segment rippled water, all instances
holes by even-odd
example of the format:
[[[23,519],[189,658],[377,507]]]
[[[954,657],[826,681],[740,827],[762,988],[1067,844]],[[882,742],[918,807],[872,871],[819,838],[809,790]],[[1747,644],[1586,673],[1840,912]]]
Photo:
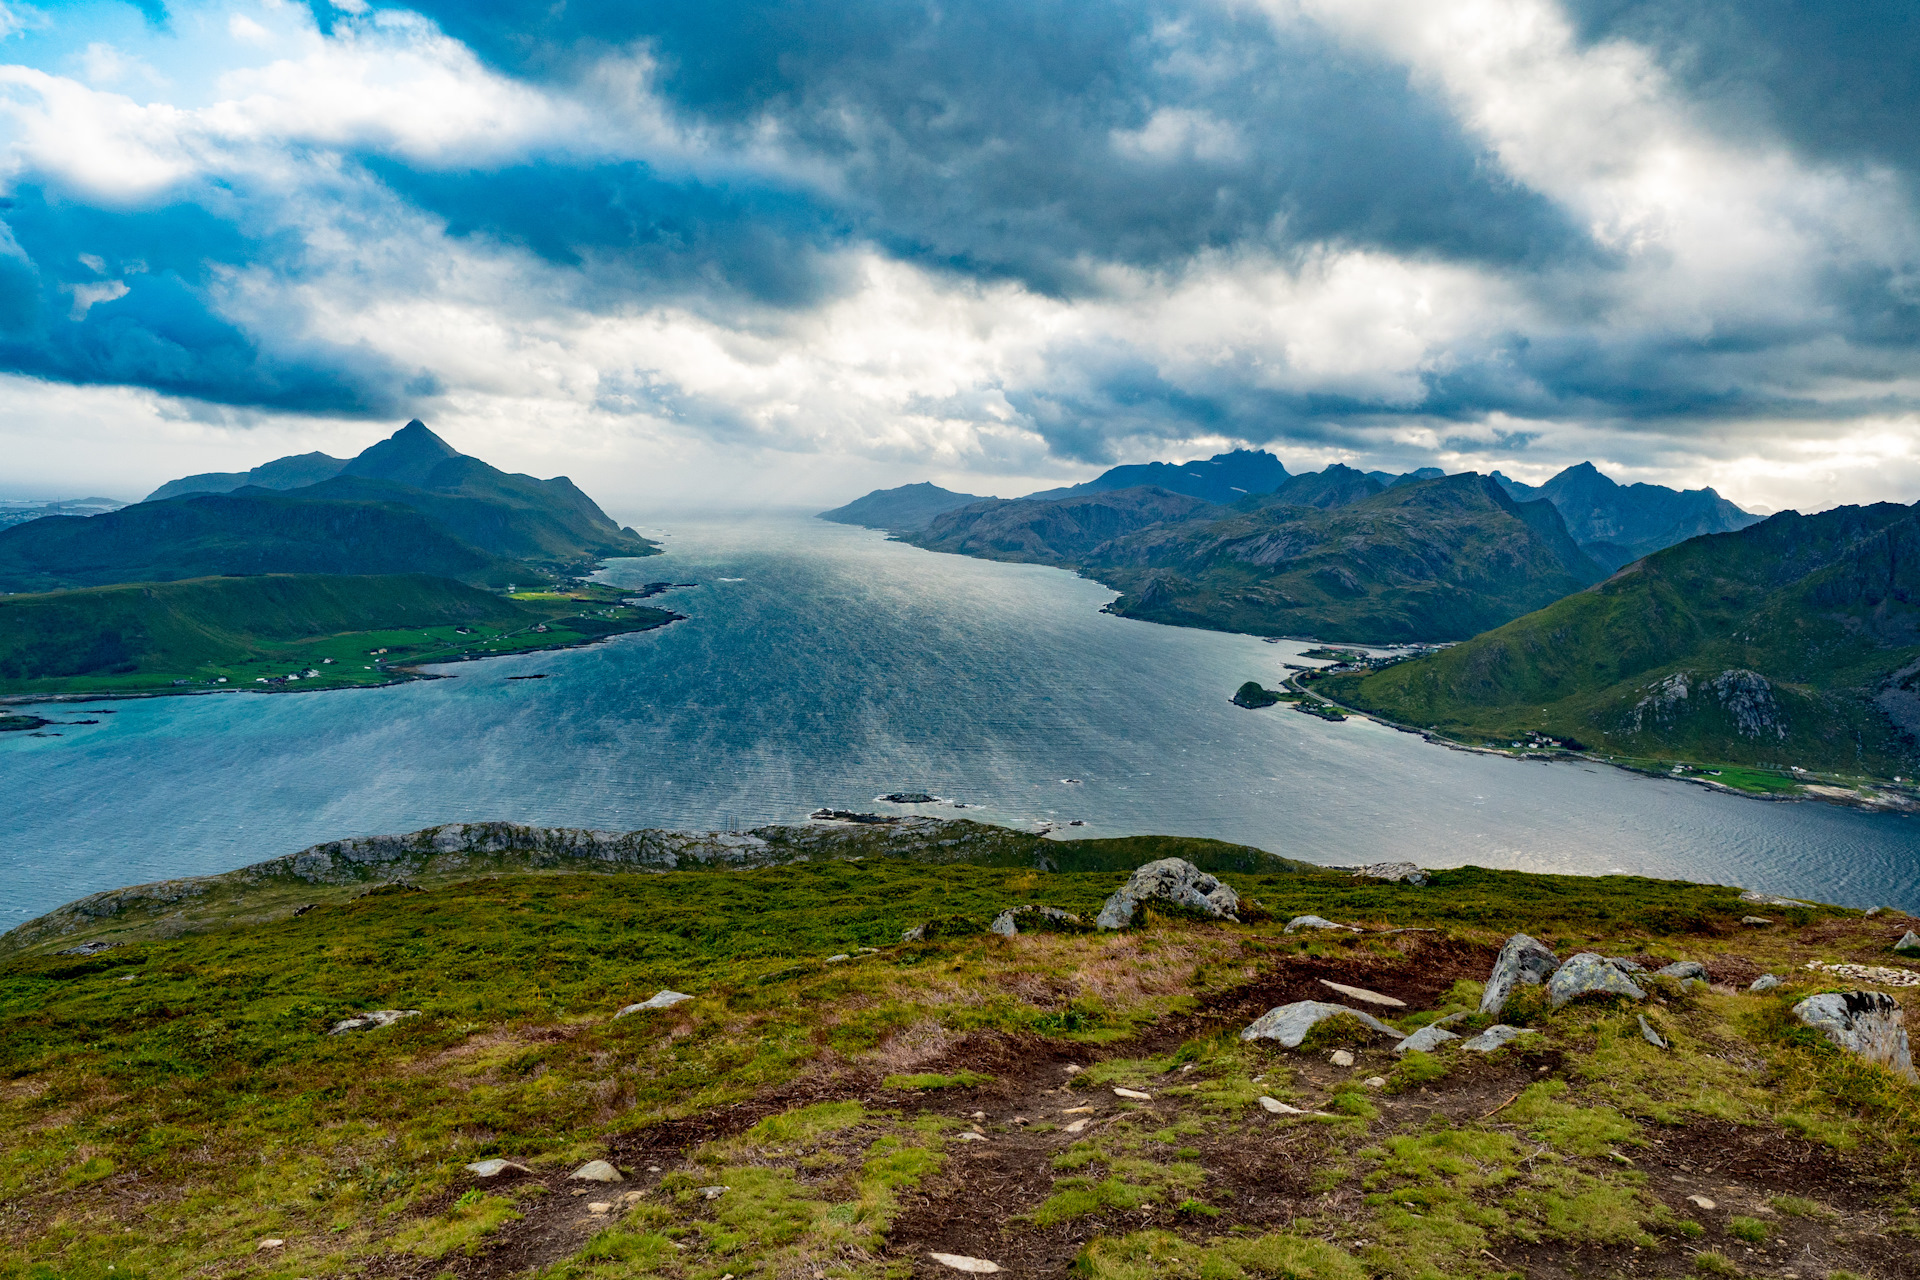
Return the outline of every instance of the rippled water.
[[[1324,863],[1392,859],[1594,873],[1614,870],[1733,883],[1836,901],[1920,908],[1920,821],[1811,804],[1763,803],[1588,765],[1522,763],[1448,750],[1358,719],[1334,725],[1280,707],[1248,713],[1226,699],[1246,678],[1275,682],[1297,646],[1122,620],[1097,612],[1112,593],[1061,571],[924,553],[864,531],[796,517],[670,525],[667,557],[613,563],[607,576],[628,585],[666,576],[700,585],[664,597],[689,620],[585,649],[454,665],[449,678],[369,691],[167,698],[53,708],[52,719],[100,718],[55,738],[0,737],[0,919],[21,919],[93,890],[178,875],[218,872],[339,836],[401,831],[445,821],[497,818],[555,826],[707,828],[797,820],[818,805],[872,809],[880,792],[918,789],[963,801],[988,820],[1085,819],[1084,834],[1159,832],[1217,836]]]

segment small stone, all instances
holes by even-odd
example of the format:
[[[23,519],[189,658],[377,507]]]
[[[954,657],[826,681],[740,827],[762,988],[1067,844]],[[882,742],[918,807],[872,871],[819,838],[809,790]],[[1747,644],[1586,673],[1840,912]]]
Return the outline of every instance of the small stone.
[[[1433,1052],[1443,1043],[1461,1038],[1458,1034],[1446,1029],[1437,1022],[1417,1030],[1393,1048],[1393,1053],[1398,1054],[1409,1052]]]
[[[569,1179],[604,1183],[612,1183],[622,1181],[623,1177],[614,1166],[603,1160],[594,1160],[584,1164],[569,1174]]]
[[[969,1256],[935,1252],[930,1252],[929,1257],[941,1265],[957,1271],[973,1274],[988,1274],[999,1273],[1002,1269],[999,1265],[990,1261]]]
[[[1711,977],[1705,966],[1698,962],[1689,960],[1671,963],[1656,971],[1656,975],[1681,980],[1694,979],[1707,980]]]
[[[589,1202],[587,1208],[590,1214],[597,1216],[603,1216],[611,1212],[612,1206],[611,1202]]]
[[[330,1030],[329,1035],[340,1035],[367,1031],[386,1027],[402,1019],[421,1015],[421,1010],[398,1010],[388,1009],[357,1014],[335,1024]]]
[[[1363,1081],[1363,1085],[1368,1088],[1377,1089],[1384,1088],[1387,1083],[1386,1078],[1378,1075],[1367,1078]]]
[[[1333,1050],[1330,1056],[1330,1062],[1332,1066],[1344,1068],[1353,1067],[1355,1060],[1354,1056],[1350,1051],[1343,1049]]]
[[[1498,1024],[1487,1028],[1479,1034],[1464,1041],[1460,1047],[1463,1051],[1483,1053],[1490,1053],[1502,1048],[1521,1036],[1535,1033],[1525,1029],[1502,1024]]]
[[[1640,1032],[1645,1040],[1654,1047],[1664,1050],[1669,1047],[1668,1043],[1651,1025],[1642,1013],[1638,1019]]]
[[[1882,1065],[1913,1082],[1920,1083],[1912,1061],[1902,1006],[1890,996],[1873,990],[1815,995],[1794,1006],[1793,1015],[1804,1024],[1822,1032],[1830,1042],[1871,1062]]]
[[[1781,986],[1783,980],[1778,976],[1771,974],[1765,974],[1754,980],[1748,991],[1755,993],[1763,992]]]
[[[969,1118],[977,1121],[987,1119],[985,1111],[977,1111],[971,1114]]]
[[[1063,1131],[1067,1133],[1072,1133],[1076,1134],[1083,1131],[1087,1127],[1090,1122],[1090,1118],[1083,1117],[1063,1126]]]
[[[1715,1201],[1703,1195],[1695,1194],[1687,1197],[1687,1202],[1702,1210],[1710,1211],[1716,1209],[1717,1205]]]
[[[1550,1005],[1557,1009],[1577,998],[1591,996],[1617,996],[1635,1000],[1644,1000],[1646,993],[1636,985],[1617,967],[1594,952],[1576,954],[1560,966],[1548,983]]]
[[[618,1203],[624,1207],[631,1207],[644,1198],[645,1193],[641,1191],[629,1191],[621,1195],[618,1199]]]
[[[466,1170],[481,1178],[491,1178],[508,1171],[527,1173],[531,1171],[525,1166],[503,1158],[490,1158],[463,1166]]]
[[[1308,1111],[1296,1108],[1271,1097],[1262,1095],[1258,1100],[1263,1109],[1273,1114],[1301,1116],[1305,1115],[1324,1116],[1331,1114],[1320,1111]]]
[[[1871,918],[1882,913],[1886,909],[1880,906],[1876,906],[1866,909],[1863,913],[1863,918]]]
[[[1894,945],[1893,950],[1898,953],[1905,954],[1920,954],[1920,934],[1909,929]]]
[[[662,1170],[660,1166],[655,1165],[647,1166],[647,1172],[652,1173],[660,1173]]]
[[[1064,1109],[1060,1114],[1067,1115],[1085,1114],[1093,1112],[1096,1109],[1090,1105]]]
[[[1756,927],[1770,926],[1773,922],[1771,918],[1750,915],[1742,917],[1741,925]]]
[[[1355,932],[1350,926],[1341,925],[1316,915],[1303,915],[1292,918],[1284,927],[1283,933],[1291,934],[1303,929],[1343,931],[1344,932]]]
[[[971,1130],[965,1131],[958,1135],[959,1141],[969,1141],[984,1142],[989,1140],[984,1134]]]
[[[1084,1069],[1076,1064],[1067,1064],[1064,1068],[1065,1073],[1069,1075],[1078,1074]]]
[[[267,1237],[259,1241],[256,1247],[256,1251],[267,1251],[281,1248],[287,1243],[283,1238]]]
[[[1386,1007],[1401,1008],[1408,1007],[1404,1001],[1365,989],[1347,985],[1323,978],[1319,980],[1321,984],[1342,995],[1364,1002]]]
[[[710,1201],[718,1198],[726,1193],[731,1188],[726,1185],[708,1185],[697,1188],[703,1198]]]
[[[690,995],[669,990],[662,990],[646,1001],[623,1007],[614,1016],[616,1020],[643,1011],[668,1008],[676,1004],[692,999]]]
[[[847,953],[839,953],[826,958],[826,963],[834,963],[846,961],[852,957]]]
[[[1241,1040],[1268,1038],[1287,1048],[1298,1048],[1311,1028],[1323,1020],[1344,1014],[1357,1019],[1372,1030],[1391,1037],[1397,1041],[1405,1038],[1403,1034],[1368,1014],[1344,1005],[1312,1001],[1300,1001],[1270,1009],[1241,1032]]]
[[[1115,1087],[1112,1092],[1120,1098],[1144,1101],[1151,1101],[1151,1095],[1145,1092],[1121,1087]]]
[[[1549,980],[1559,967],[1559,959],[1544,944],[1526,934],[1514,934],[1504,945],[1496,960],[1484,990],[1479,1012],[1489,1016],[1499,1016],[1515,985],[1538,985]]]

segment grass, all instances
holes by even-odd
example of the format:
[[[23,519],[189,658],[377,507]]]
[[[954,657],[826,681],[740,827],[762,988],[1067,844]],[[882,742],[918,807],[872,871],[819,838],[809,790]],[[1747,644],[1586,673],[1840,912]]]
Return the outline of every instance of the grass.
[[[499,1188],[472,1182],[462,1164],[501,1154],[547,1177],[687,1125],[686,1149],[639,1201],[589,1228],[548,1277],[885,1276],[907,1214],[930,1195],[967,1195],[974,1161],[1013,1139],[995,1126],[986,1145],[959,1139],[977,1104],[1000,1126],[1020,1070],[939,1060],[969,1035],[1048,1036],[1074,1046],[1080,1074],[1045,1073],[1046,1160],[1027,1198],[1005,1206],[1006,1230],[1070,1235],[1080,1276],[1495,1276],[1509,1248],[1677,1251],[1685,1230],[1646,1191],[1647,1134],[1712,1118],[1754,1132],[1803,1135],[1851,1159],[1896,1167],[1920,1153],[1914,1089],[1836,1054],[1785,1019],[1795,992],[1697,996],[1656,1011],[1675,1043],[1665,1054],[1639,1040],[1633,1010],[1540,1011],[1541,1051],[1493,1062],[1442,1052],[1384,1064],[1391,1087],[1369,1091],[1312,1056],[1239,1041],[1231,1024],[1122,1050],[1102,1045],[1214,1007],[1224,992],[1322,956],[1393,965],[1426,935],[1300,942],[1278,932],[1291,910],[1433,927],[1488,949],[1523,920],[1533,935],[1622,955],[1660,947],[1708,959],[1733,946],[1787,969],[1810,943],[1740,929],[1734,891],[1651,881],[1443,871],[1425,890],[1280,869],[1230,875],[1235,888],[1274,904],[1277,921],[1248,927],[1174,922],[1117,935],[962,936],[903,946],[904,927],[938,915],[983,922],[1008,903],[1041,900],[1089,915],[1122,879],[1116,870],[1042,872],[1019,860],[1063,848],[1021,838],[989,855],[1011,865],[825,859],[757,870],[636,875],[492,874],[408,893],[334,900],[299,917],[138,940],[91,957],[53,956],[46,942],[0,961],[0,1277],[197,1275],[252,1266],[262,1237],[289,1241],[262,1273],[292,1276],[440,1267],[487,1252],[571,1198],[533,1181]],[[1279,1221],[1248,1218],[1248,1191],[1223,1150],[1307,1171]],[[379,1033],[333,1037],[326,1030],[348,1012],[394,1006],[424,1011]],[[614,1022],[611,1012],[664,986],[696,995],[688,1004]],[[1820,909],[1807,927],[1822,938],[1865,938],[1879,924]],[[1343,1118],[1291,1122],[1259,1110],[1262,1093]],[[1099,1124],[1073,1136],[1056,1132],[1073,1105],[1096,1105]],[[713,1128],[780,1089],[803,1098]],[[1827,1231],[1816,1202],[1773,1207]],[[1473,1088],[1493,1091],[1442,1116],[1434,1106]],[[881,949],[847,964],[822,961],[866,945]],[[1116,1099],[1114,1085],[1151,1093],[1151,1104]],[[1471,1002],[1463,981],[1438,1004]],[[1089,841],[1089,861],[1120,855]]]
[[[562,647],[663,625],[675,616],[665,610],[620,605],[622,590],[598,584],[565,593],[521,594],[508,599],[448,579],[426,576],[263,575],[124,585],[0,598],[0,695],[114,695],[246,690],[273,692],[371,686],[411,677],[420,665]]]

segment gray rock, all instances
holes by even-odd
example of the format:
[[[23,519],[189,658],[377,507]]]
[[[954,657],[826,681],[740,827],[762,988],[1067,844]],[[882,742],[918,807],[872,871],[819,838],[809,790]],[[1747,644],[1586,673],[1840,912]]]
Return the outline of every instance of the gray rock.
[[[1742,917],[1741,923],[1746,926],[1755,927],[1761,927],[1768,926],[1774,923],[1771,918],[1750,915]]]
[[[1109,898],[1096,919],[1096,927],[1105,930],[1125,928],[1132,923],[1140,903],[1153,900],[1200,911],[1213,917],[1238,923],[1239,898],[1234,890],[1184,859],[1166,858],[1142,865],[1133,872],[1124,886]]]
[[[1005,936],[1015,936],[1020,932],[1019,925],[1021,916],[1035,916],[1039,919],[1028,924],[1030,929],[1042,920],[1055,926],[1070,929],[1082,926],[1083,922],[1079,916],[1055,907],[1030,904],[1006,909],[996,916],[989,926],[991,932]]]
[[[614,1166],[603,1160],[594,1160],[584,1164],[569,1174],[568,1179],[605,1183],[613,1183],[623,1181],[623,1177]]]
[[[1689,960],[1671,963],[1656,971],[1656,976],[1668,977],[1682,980],[1691,979],[1708,980],[1710,976],[1705,966],[1698,962]]]
[[[1898,953],[1905,954],[1920,954],[1920,934],[1909,929],[1894,945],[1893,950]]]
[[[1640,1032],[1645,1040],[1654,1047],[1665,1050],[1669,1047],[1667,1042],[1650,1024],[1643,1013],[1638,1018]]]
[[[1459,1035],[1435,1023],[1419,1029],[1401,1041],[1393,1050],[1396,1055],[1408,1052],[1433,1052],[1446,1042],[1461,1039]]]
[[[1504,1047],[1519,1037],[1538,1033],[1529,1030],[1504,1024],[1498,1024],[1487,1028],[1479,1034],[1463,1042],[1460,1046],[1462,1051],[1485,1053],[1490,1053]]]
[[[924,940],[926,927],[925,922],[911,927],[902,933],[902,942],[915,942]]]
[[[526,1166],[503,1158],[490,1158],[463,1166],[466,1170],[481,1178],[492,1178],[504,1172],[511,1171],[522,1173],[531,1172]]]
[[[1557,1009],[1578,997],[1607,995],[1618,996],[1634,1000],[1645,1000],[1646,993],[1618,968],[1597,954],[1588,952],[1574,955],[1557,970],[1548,984],[1550,1005]]]
[[[1647,972],[1646,967],[1633,959],[1625,957],[1607,957],[1606,962],[1614,967],[1622,973],[1630,977]]]
[[[690,995],[669,990],[662,990],[646,1001],[623,1007],[614,1016],[616,1020],[640,1012],[661,1009],[692,999]]]
[[[1750,983],[1749,991],[1755,993],[1767,991],[1782,985],[1783,980],[1778,976],[1771,974],[1764,974]]]
[[[1741,892],[1739,900],[1745,903],[1774,906],[1814,906],[1818,904],[1775,896],[1751,890]]]
[[[1349,926],[1341,925],[1315,915],[1303,915],[1292,918],[1284,927],[1283,932],[1289,934],[1305,929],[1351,932],[1355,931]]]
[[[1802,1001],[1793,1007],[1794,1016],[1805,1025],[1821,1031],[1831,1043],[1920,1083],[1914,1068],[1901,1005],[1890,996],[1878,991],[1819,994]]]
[[[390,1010],[367,1011],[350,1017],[335,1024],[330,1030],[329,1035],[338,1035],[361,1032],[386,1027],[404,1018],[420,1015],[420,1010]]]
[[[1543,944],[1526,934],[1515,934],[1505,943],[1494,965],[1485,988],[1479,1010],[1481,1014],[1497,1017],[1503,1009],[1514,987],[1519,984],[1538,985],[1550,979],[1559,967],[1558,958]]]
[[[1354,868],[1351,873],[1358,878],[1370,878],[1393,882],[1402,882],[1421,887],[1429,883],[1429,872],[1409,862],[1387,862]]]
[[[1373,1030],[1401,1041],[1405,1035],[1368,1014],[1344,1005],[1310,1001],[1301,1001],[1271,1009],[1241,1032],[1242,1040],[1261,1038],[1273,1039],[1285,1048],[1297,1048],[1312,1027],[1329,1018],[1343,1014],[1351,1015]]]

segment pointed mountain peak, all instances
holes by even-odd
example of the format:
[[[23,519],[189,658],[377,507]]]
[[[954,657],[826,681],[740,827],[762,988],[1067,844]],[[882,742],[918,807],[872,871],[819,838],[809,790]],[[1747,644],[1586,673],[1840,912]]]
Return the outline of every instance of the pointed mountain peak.
[[[424,485],[434,468],[447,460],[463,456],[415,418],[387,439],[370,446],[347,464],[342,474],[385,480],[417,486]]]

